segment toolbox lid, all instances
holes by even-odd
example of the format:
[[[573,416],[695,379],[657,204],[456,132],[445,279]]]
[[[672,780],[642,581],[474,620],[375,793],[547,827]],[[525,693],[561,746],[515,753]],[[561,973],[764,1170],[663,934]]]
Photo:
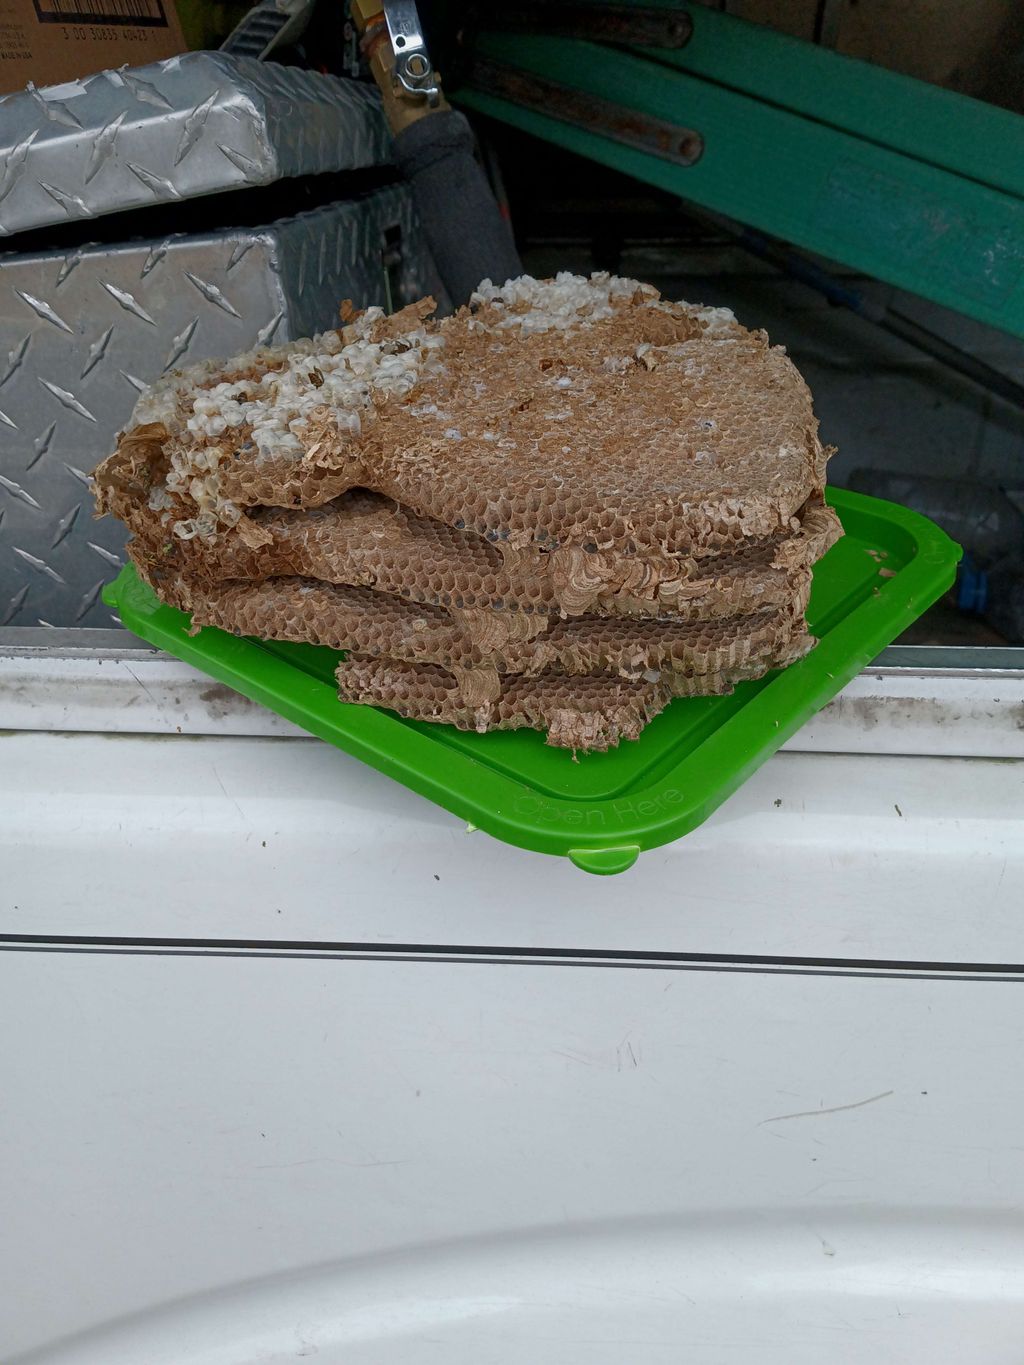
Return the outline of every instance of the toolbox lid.
[[[84,79],[41,89],[31,87],[0,99],[0,235],[241,188],[265,185],[282,178],[359,169],[389,160],[391,139],[376,90],[359,82],[219,52],[191,52],[138,68],[104,71]]]

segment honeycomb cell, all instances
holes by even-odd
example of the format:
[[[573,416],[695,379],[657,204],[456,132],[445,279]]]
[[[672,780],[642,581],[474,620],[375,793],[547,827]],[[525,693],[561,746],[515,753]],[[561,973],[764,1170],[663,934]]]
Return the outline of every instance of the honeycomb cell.
[[[606,750],[622,741],[636,739],[648,721],[658,714],[674,697],[690,695],[721,695],[732,691],[737,682],[761,675],[770,664],[754,664],[734,672],[691,679],[679,674],[673,682],[630,681],[601,674],[573,677],[552,673],[526,677],[512,676],[502,683],[496,700],[479,704],[466,702],[453,675],[439,667],[350,654],[337,668],[340,699],[382,706],[408,718],[444,722],[465,730],[534,728],[546,732],[549,745],[576,750]]]
[[[371,328],[359,346],[375,348],[382,375],[404,345],[416,349],[428,337],[441,364],[421,370],[415,390],[391,386],[353,420],[351,408],[308,407],[307,398],[272,382],[289,357],[266,359],[263,407],[216,437],[219,463],[209,494],[216,504],[318,507],[359,485],[391,497],[424,517],[513,538],[541,531],[564,544],[583,544],[617,518],[614,550],[620,548],[627,523],[638,552],[714,550],[736,536],[757,538],[776,533],[821,484],[825,459],[806,386],[786,354],[729,318],[708,319],[708,310],[656,300],[639,290],[617,292],[601,317],[585,310],[558,334],[561,387],[540,364],[550,358],[552,336],[504,326],[493,308],[425,322],[421,305],[387,333]],[[249,379],[255,363],[251,356],[182,382],[161,409],[164,488],[183,487],[209,467],[211,438],[186,420],[200,398],[216,386]],[[288,403],[306,415],[289,420],[287,444],[270,450],[253,436],[257,423],[282,425]],[[149,422],[127,431],[122,448],[150,438],[161,423]],[[540,305],[556,285],[534,282]],[[346,346],[335,345],[339,374],[345,369]],[[385,382],[371,372],[370,385]]]
[[[646,671],[665,670],[694,677],[732,670],[756,658],[789,659],[806,647],[807,636],[801,612],[789,608],[764,610],[749,615],[694,622],[625,618],[589,617],[554,621],[547,631],[530,636],[509,612],[457,618],[439,607],[359,587],[328,584],[311,579],[275,577],[255,583],[239,580],[200,587],[184,581],[165,584],[164,597],[192,614],[193,625],[218,627],[268,639],[317,642],[371,656],[430,662],[450,670],[487,667],[503,674],[540,674],[552,670],[568,675],[604,673],[633,678]]]
[[[785,354],[720,310],[661,302],[649,288],[599,275],[587,281],[565,276],[553,282],[519,281],[483,295],[453,318],[432,322],[423,304],[386,319],[371,312],[338,333],[198,368],[161,386],[96,474],[99,508],[121,517],[133,532],[128,551],[145,580],[202,624],[269,638],[313,641],[352,651],[339,671],[340,695],[479,729],[532,725],[547,729],[553,743],[600,748],[634,735],[673,695],[715,692],[800,656],[811,644],[804,622],[813,566],[841,532],[822,496],[826,460],[805,384]],[[327,381],[309,389],[313,363]]]

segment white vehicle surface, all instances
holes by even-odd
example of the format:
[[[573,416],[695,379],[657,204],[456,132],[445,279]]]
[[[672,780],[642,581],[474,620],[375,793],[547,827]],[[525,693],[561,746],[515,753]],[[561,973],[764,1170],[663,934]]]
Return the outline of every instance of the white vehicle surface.
[[[1017,1081],[1024,1039],[1024,667],[1018,650],[1004,655],[889,651],[699,829],[614,878],[591,878],[564,862],[507,847],[170,659],[114,636],[86,645],[73,632],[19,632],[19,644],[0,643],[0,1150],[0,1359],[15,1365],[251,1365],[307,1358],[347,1365],[699,1365],[1021,1362],[1024,1328],[1024,1106]]]

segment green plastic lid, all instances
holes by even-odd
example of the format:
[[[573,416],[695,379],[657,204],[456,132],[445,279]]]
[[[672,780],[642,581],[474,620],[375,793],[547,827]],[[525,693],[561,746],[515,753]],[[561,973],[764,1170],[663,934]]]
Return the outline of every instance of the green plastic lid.
[[[534,731],[472,733],[441,725],[406,720],[384,710],[339,701],[333,677],[339,652],[322,647],[238,638],[212,627],[190,637],[188,616],[161,603],[128,565],[103,594],[129,630],[357,757],[496,837],[524,848],[564,856],[586,871],[608,875],[629,868],[641,852],[688,834],[809,718],[952,585],[961,551],[935,524],[901,506],[833,488],[827,498],[842,520],[846,535],[816,566],[808,620],[820,642],[810,654],[789,668],[738,686],[730,696],[676,700],[634,740],[606,753],[573,754],[550,746]]]

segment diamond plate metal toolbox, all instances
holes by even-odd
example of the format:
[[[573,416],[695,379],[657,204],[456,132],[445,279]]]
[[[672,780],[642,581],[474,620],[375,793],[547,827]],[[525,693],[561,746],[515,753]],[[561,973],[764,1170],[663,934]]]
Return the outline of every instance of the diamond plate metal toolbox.
[[[271,182],[289,176],[349,170],[381,163],[389,158],[390,137],[376,91],[352,81],[221,53],[195,52],[142,67],[103,72],[83,80],[43,89],[32,88],[0,98],[0,236],[44,225]]]
[[[110,451],[142,388],[168,370],[196,360],[236,353],[258,342],[290,340],[335,325],[338,301],[346,297],[363,306],[390,300],[396,307],[432,292],[442,298],[405,186],[393,186],[267,226],[54,253],[0,255],[0,625],[111,625],[111,614],[98,599],[101,587],[123,563],[124,529],[111,519],[93,521],[88,473]]]

